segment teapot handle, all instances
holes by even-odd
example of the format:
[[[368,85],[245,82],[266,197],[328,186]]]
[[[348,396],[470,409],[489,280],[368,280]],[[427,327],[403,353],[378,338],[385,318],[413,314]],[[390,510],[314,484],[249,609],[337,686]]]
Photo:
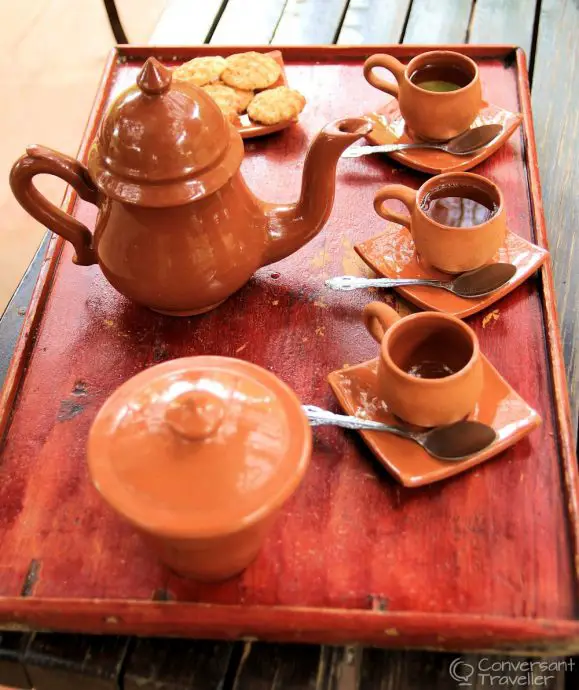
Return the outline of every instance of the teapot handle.
[[[74,263],[81,265],[89,265],[97,263],[97,257],[92,245],[93,236],[85,225],[50,202],[37,190],[33,183],[33,178],[39,174],[50,174],[62,179],[71,185],[82,199],[98,206],[99,200],[98,191],[92,182],[85,166],[75,159],[42,146],[29,146],[26,153],[13,166],[10,173],[10,185],[13,193],[20,205],[33,217],[43,225],[73,244],[75,251]]]

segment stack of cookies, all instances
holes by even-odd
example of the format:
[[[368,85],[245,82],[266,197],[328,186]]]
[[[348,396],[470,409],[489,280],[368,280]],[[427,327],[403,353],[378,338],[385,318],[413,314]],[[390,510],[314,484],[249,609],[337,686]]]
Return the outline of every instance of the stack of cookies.
[[[226,58],[219,56],[198,57],[176,68],[173,73],[174,80],[189,82],[205,90],[214,100],[231,122],[238,124],[240,115],[246,113],[252,122],[263,125],[272,125],[295,120],[304,108],[306,101],[302,94],[285,86],[273,86],[278,82],[281,75],[281,65],[269,55],[252,51],[232,55]]]

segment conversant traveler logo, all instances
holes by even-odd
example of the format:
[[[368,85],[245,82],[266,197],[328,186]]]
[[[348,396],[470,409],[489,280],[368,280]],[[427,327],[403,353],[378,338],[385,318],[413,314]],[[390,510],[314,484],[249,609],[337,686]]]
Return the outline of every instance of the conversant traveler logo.
[[[449,676],[456,681],[459,687],[465,687],[492,688],[506,687],[515,688],[534,688],[547,687],[555,678],[555,674],[562,671],[572,671],[575,663],[573,659],[564,660],[560,659],[530,661],[522,659],[516,659],[508,660],[483,657],[470,664],[459,657],[453,660],[449,666]]]
[[[449,667],[449,674],[452,679],[458,682],[459,686],[467,687],[471,686],[471,680],[474,675],[475,670],[473,665],[465,662],[460,658],[456,658],[451,663]]]

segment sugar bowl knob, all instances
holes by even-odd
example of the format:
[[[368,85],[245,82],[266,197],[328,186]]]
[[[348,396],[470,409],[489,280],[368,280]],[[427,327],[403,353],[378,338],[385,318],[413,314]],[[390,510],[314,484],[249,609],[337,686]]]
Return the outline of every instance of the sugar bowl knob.
[[[172,400],[165,412],[164,419],[172,431],[188,441],[199,441],[213,436],[223,421],[225,410],[223,399],[207,391],[195,390],[183,393]]]

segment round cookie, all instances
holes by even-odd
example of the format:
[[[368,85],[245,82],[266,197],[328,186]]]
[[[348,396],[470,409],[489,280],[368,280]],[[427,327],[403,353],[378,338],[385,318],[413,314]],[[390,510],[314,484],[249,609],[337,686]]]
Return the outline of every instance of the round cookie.
[[[302,94],[285,86],[275,88],[263,91],[256,95],[250,103],[247,109],[248,114],[252,121],[266,125],[272,125],[296,119],[303,109],[307,101]]]
[[[228,87],[233,89],[237,96],[239,104],[239,109],[238,111],[240,114],[245,112],[249,104],[254,97],[254,92],[250,90],[245,90],[237,89],[233,87]]]
[[[222,81],[207,85],[202,88],[217,101],[221,100],[230,104],[238,114],[245,112],[247,106],[254,96],[254,93],[250,91],[242,91],[226,85]]]
[[[238,112],[240,112],[240,105],[239,98],[235,90],[221,83],[213,83],[201,87],[205,92],[209,94],[216,103],[227,118],[232,122],[236,121]]]
[[[173,70],[173,79],[180,81],[186,81],[198,86],[202,86],[218,80],[226,65],[225,59],[220,56],[208,56],[206,57],[197,57],[181,65]]]
[[[237,89],[227,85],[220,81],[207,85],[205,87],[201,87],[211,95],[214,93],[219,95],[220,94],[224,97],[229,98],[232,92],[234,93],[237,99],[237,104],[236,108],[238,113],[240,114],[245,112],[249,103],[254,98],[254,92]]]
[[[269,87],[277,81],[281,73],[281,67],[272,57],[257,52],[251,51],[246,53],[233,54],[226,59],[226,66],[221,75],[221,80],[228,85],[239,89],[248,91],[256,89],[263,89]]]

